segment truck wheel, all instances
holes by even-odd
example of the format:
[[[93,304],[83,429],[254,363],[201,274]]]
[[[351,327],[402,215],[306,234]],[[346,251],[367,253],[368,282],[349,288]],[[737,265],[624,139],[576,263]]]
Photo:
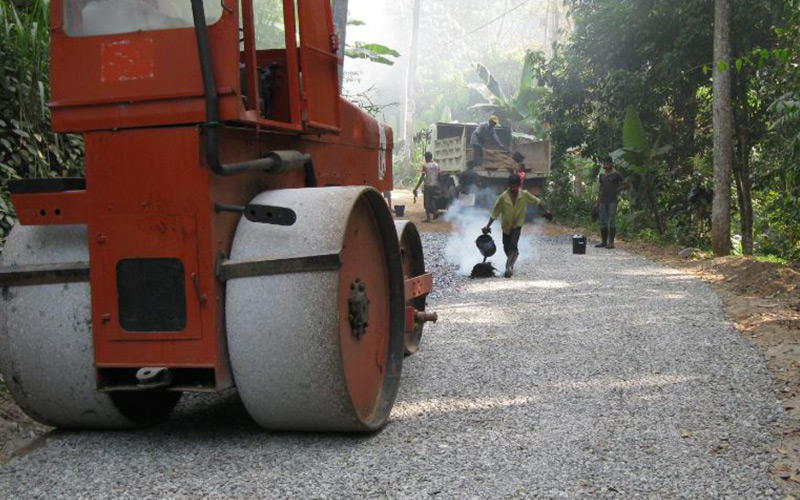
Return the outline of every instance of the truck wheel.
[[[240,397],[252,418],[263,427],[276,430],[373,431],[382,427],[388,419],[399,385],[404,349],[404,286],[398,241],[391,215],[379,192],[364,187],[330,187],[268,191],[257,196],[252,203],[285,207],[296,211],[296,222],[290,226],[253,223],[242,217],[236,232],[231,253],[231,262],[253,261],[266,263],[262,273],[228,280],[226,295],[227,338],[232,369]]]
[[[448,207],[458,199],[458,191],[455,185],[451,184],[448,188],[447,192],[448,194]]]
[[[130,392],[104,393],[97,390],[91,322],[90,286],[87,280],[49,278],[27,283],[3,286],[3,299],[0,303],[0,369],[14,401],[32,418],[46,425],[69,428],[133,428],[155,423],[169,415],[181,396],[180,392]],[[5,268],[13,266],[47,266],[88,261],[87,228],[83,225],[59,226],[18,226],[11,230],[0,263]]]

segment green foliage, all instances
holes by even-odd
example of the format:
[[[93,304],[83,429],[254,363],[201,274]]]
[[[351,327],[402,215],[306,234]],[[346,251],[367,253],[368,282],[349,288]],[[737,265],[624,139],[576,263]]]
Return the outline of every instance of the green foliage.
[[[790,262],[786,259],[782,258],[772,255],[760,255],[755,257],[755,261],[756,260],[760,262],[764,262],[778,264],[786,264]]]
[[[43,0],[35,0],[25,3],[19,9],[9,0],[0,0],[0,54],[4,54],[0,61],[0,236],[4,237],[13,223],[13,213],[6,186],[9,179],[56,176],[81,176],[83,171],[82,158],[82,141],[79,136],[54,134],[50,129],[50,113],[47,103],[49,99],[49,4]]]
[[[355,42],[353,46],[347,45],[345,52],[345,56],[353,58],[367,59],[373,62],[388,65],[393,65],[395,61],[390,58],[400,57],[400,53],[390,48],[380,44],[372,43],[363,43]]]
[[[622,131],[623,137],[623,144],[627,151],[625,152],[630,154],[631,161],[631,165],[641,166],[650,154],[650,149],[642,122],[639,115],[633,107],[629,106],[627,109]]]
[[[503,124],[510,124],[513,131],[518,132],[514,136],[534,140],[545,139],[546,130],[541,118],[542,102],[549,93],[548,89],[539,85],[534,73],[535,65],[544,60],[540,53],[532,52],[527,52],[524,56],[519,88],[516,94],[511,97],[507,97],[499,83],[485,65],[476,62],[473,67],[480,78],[480,83],[472,83],[467,85],[485,100],[469,107],[473,110],[479,110],[486,114],[496,114]]]
[[[710,220],[710,201],[689,201],[691,192],[711,189],[713,148],[712,69],[733,72],[735,147],[735,170],[748,164],[747,179],[751,184],[756,251],[789,259],[800,259],[800,56],[800,0],[733,0],[733,59],[715,68],[712,62],[714,3],[688,0],[657,0],[646,2],[621,2],[614,0],[567,0],[575,29],[567,42],[559,46],[553,59],[535,64],[533,74],[552,91],[544,102],[543,120],[552,124],[553,174],[548,186],[548,202],[575,211],[584,209],[585,195],[565,188],[574,154],[596,161],[613,150],[617,166],[631,179],[631,194],[620,201],[618,231],[629,238],[705,246]],[[734,203],[734,220],[742,221],[738,203]],[[565,218],[585,219],[585,213],[570,213]],[[733,187],[735,197],[742,192],[738,185]]]
[[[400,188],[408,189],[413,188],[421,176],[422,168],[424,164],[424,154],[427,150],[428,142],[424,140],[414,140],[412,147],[411,163],[403,162],[403,143],[396,143],[393,156],[393,183],[395,189]]]
[[[281,49],[286,47],[285,36],[285,30],[283,10],[283,5],[281,0],[255,0],[253,3],[253,11],[255,23],[255,31],[256,47],[259,50],[274,49]]]

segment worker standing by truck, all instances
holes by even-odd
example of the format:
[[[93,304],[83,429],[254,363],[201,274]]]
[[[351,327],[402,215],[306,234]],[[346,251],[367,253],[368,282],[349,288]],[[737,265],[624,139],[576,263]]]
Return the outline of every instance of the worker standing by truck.
[[[488,224],[482,229],[483,235],[491,232],[491,225],[497,218],[501,218],[504,251],[507,257],[506,267],[504,276],[509,279],[513,274],[513,269],[519,254],[518,244],[522,228],[525,223],[525,213],[528,205],[542,205],[542,200],[526,191],[520,189],[522,183],[520,177],[516,174],[512,174],[508,180],[508,189],[502,193],[496,201],[492,210]],[[542,215],[549,220],[554,216],[543,208]]]
[[[424,222],[430,222],[433,214],[433,219],[438,219],[438,209],[436,203],[435,198],[439,193],[439,188],[438,184],[440,168],[438,163],[434,162],[432,153],[426,151],[425,156],[426,163],[422,168],[422,173],[417,184],[413,191],[414,197],[416,201],[419,186],[424,182],[423,198],[426,215]]]
[[[503,145],[496,133],[495,128],[499,124],[499,120],[495,115],[491,115],[487,122],[481,122],[473,132],[470,139],[470,145],[473,150],[473,161],[472,166],[475,167],[482,165],[484,161],[484,146],[491,140],[499,147],[505,149],[510,149],[510,146]]]

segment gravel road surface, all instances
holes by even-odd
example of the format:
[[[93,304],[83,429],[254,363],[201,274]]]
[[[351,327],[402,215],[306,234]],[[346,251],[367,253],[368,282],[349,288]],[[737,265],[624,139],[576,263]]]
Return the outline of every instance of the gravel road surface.
[[[381,432],[371,436],[278,434],[262,431],[248,418],[234,391],[220,396],[187,396],[168,423],[137,432],[57,432],[0,468],[0,499],[413,499],[420,498],[451,499],[776,499],[780,497],[769,477],[771,428],[782,415],[760,352],[740,337],[724,318],[720,301],[706,285],[686,274],[620,251],[589,249],[587,256],[572,256],[569,237],[536,237],[535,259],[524,261],[513,279],[470,280],[456,275],[440,254],[447,234],[425,234],[426,257],[440,287],[428,304],[440,313],[440,323],[426,327],[421,353],[406,359],[402,385],[390,424]]]

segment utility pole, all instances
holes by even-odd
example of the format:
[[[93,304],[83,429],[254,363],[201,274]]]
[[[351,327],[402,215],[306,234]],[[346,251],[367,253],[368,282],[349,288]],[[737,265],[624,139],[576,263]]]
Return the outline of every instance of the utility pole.
[[[714,51],[713,92],[714,192],[712,207],[712,249],[715,256],[724,256],[730,254],[731,202],[731,180],[733,152],[732,143],[732,108],[731,85],[732,76],[731,59],[732,48],[731,43],[731,14],[732,4],[731,0],[715,0]]]

